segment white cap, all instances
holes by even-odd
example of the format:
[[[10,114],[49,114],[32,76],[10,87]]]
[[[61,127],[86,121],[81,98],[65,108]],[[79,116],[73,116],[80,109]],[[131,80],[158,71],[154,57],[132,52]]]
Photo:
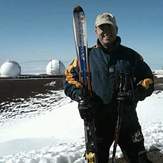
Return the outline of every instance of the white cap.
[[[110,13],[106,12],[98,15],[97,15],[96,19],[95,24],[96,27],[103,24],[110,24],[114,27],[118,29],[115,17]]]

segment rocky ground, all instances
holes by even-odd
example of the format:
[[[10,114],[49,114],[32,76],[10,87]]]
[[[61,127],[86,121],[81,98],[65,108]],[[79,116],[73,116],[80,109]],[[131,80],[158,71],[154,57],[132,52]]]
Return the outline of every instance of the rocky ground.
[[[155,90],[163,90],[163,77],[158,78],[157,76],[154,76]]]
[[[149,151],[148,153],[148,157],[152,162],[153,163],[163,163],[163,155],[160,151],[156,149],[156,150]],[[127,163],[123,158],[119,158],[121,159],[118,159],[116,163]],[[111,163],[111,159],[110,162],[108,163]]]

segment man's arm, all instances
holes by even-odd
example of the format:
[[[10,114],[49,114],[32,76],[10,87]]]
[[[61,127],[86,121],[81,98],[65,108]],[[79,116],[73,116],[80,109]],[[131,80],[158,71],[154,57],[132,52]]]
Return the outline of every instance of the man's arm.
[[[72,100],[79,101],[79,96],[81,95],[81,91],[82,85],[79,81],[79,70],[78,63],[77,59],[74,59],[70,65],[69,63],[69,65],[65,71],[66,83],[65,81],[64,88],[65,94],[71,98]]]
[[[137,99],[137,101],[141,101],[145,99],[146,97],[151,95],[154,90],[154,80],[152,72],[149,66],[148,66],[142,59],[138,61],[136,65],[135,76],[136,74],[136,80],[137,86],[135,91],[135,95]]]

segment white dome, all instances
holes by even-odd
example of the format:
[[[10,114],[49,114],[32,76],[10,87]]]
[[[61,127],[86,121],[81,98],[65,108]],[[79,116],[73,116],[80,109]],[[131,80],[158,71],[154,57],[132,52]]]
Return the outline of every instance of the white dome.
[[[61,61],[53,59],[54,60],[52,60],[47,64],[46,69],[46,73],[49,75],[63,75],[65,70],[65,66],[64,65]]]
[[[3,77],[15,77],[21,74],[21,68],[19,64],[17,62],[13,61],[8,61],[4,63],[3,63],[0,68],[0,76]]]

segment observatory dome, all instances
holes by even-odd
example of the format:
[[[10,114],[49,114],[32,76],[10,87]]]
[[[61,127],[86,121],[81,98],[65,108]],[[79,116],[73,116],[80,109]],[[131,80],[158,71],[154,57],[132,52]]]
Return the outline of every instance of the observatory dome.
[[[21,68],[19,64],[17,62],[13,61],[8,61],[4,63],[3,63],[0,68],[0,76],[3,77],[16,77],[20,75],[21,73]]]
[[[52,60],[47,64],[46,69],[46,73],[49,75],[64,75],[65,67],[64,65],[61,61],[53,59],[54,60]]]

